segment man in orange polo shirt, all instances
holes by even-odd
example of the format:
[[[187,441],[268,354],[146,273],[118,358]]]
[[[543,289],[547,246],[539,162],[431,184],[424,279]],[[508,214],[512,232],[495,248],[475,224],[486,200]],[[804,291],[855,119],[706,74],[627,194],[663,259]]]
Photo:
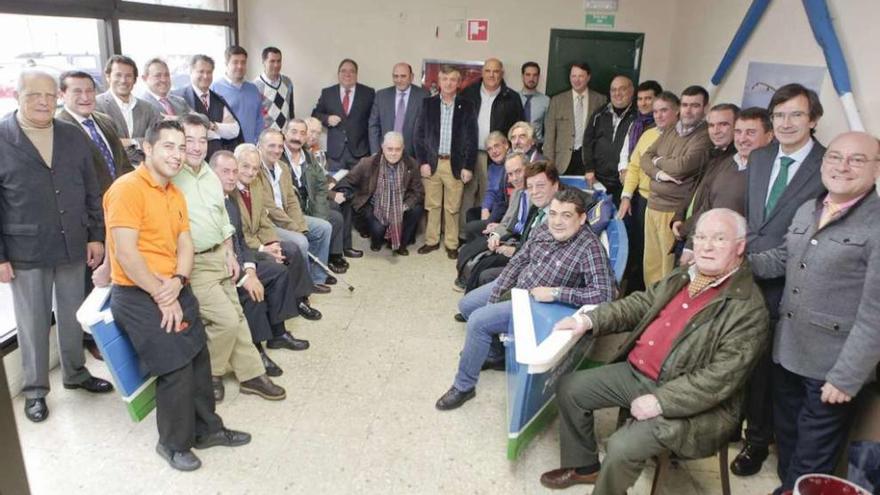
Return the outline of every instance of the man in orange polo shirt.
[[[177,121],[162,121],[148,129],[143,147],[146,161],[133,172],[117,180],[105,194],[103,202],[109,235],[107,241],[111,272],[111,309],[115,322],[129,337],[142,362],[156,378],[156,411],[159,440],[156,450],[173,468],[184,471],[197,470],[202,464],[190,448],[206,448],[219,445],[238,446],[250,442],[250,434],[226,429],[216,412],[212,390],[210,362],[204,326],[198,315],[198,304],[187,282],[193,265],[193,248],[186,203],[182,193],[169,181],[181,170],[185,148],[183,128]]]

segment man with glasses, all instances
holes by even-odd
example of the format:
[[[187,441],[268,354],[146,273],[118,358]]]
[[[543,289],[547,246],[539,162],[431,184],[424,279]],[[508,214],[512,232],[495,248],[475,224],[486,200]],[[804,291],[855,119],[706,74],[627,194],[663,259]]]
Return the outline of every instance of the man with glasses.
[[[823,111],[817,93],[799,84],[789,84],[778,89],[771,99],[768,109],[770,113],[776,142],[752,152],[749,156],[747,171],[746,216],[748,223],[747,248],[749,252],[760,252],[780,246],[797,209],[807,200],[814,199],[824,192],[819,171],[825,148],[812,137]],[[767,351],[758,364],[748,388],[746,415],[747,426],[743,448],[731,465],[731,471],[739,477],[757,474],[768,454],[768,446],[772,439],[773,414],[769,380],[771,369],[770,355]],[[770,331],[776,328],[780,315],[778,310],[786,280],[782,273],[777,277],[758,280],[770,313]]]
[[[849,132],[839,136],[831,142],[821,162],[821,180],[828,192],[803,203],[796,211],[783,244],[774,249],[749,256],[756,278],[786,278],[773,346],[771,379],[774,425],[779,461],[778,470],[782,484],[773,494],[790,493],[797,478],[808,473],[833,473],[839,450],[844,446],[855,409],[853,399],[863,386],[875,378],[875,369],[880,358],[880,310],[877,297],[880,292],[880,231],[875,224],[880,215],[880,199],[873,191],[880,158],[880,141],[864,132]]]

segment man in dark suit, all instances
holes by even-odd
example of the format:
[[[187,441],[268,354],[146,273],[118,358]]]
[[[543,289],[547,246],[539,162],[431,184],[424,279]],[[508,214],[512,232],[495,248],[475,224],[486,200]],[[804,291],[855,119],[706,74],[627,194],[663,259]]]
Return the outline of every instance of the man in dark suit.
[[[45,420],[49,413],[45,398],[49,391],[49,347],[53,294],[64,386],[69,389],[81,388],[91,392],[108,393],[114,389],[109,382],[93,377],[85,367],[81,329],[75,314],[84,298],[85,265],[94,268],[101,264],[104,254],[104,225],[92,151],[88,141],[75,126],[53,119],[58,89],[53,76],[41,71],[26,71],[20,76],[15,93],[20,108],[0,120],[0,260],[0,283],[11,283],[17,326],[17,336],[22,359],[26,417],[35,423]]]
[[[160,58],[152,58],[145,63],[142,78],[143,83],[147,86],[147,90],[143,93],[143,99],[152,105],[161,115],[163,119],[178,118],[194,111],[192,107],[180,96],[171,94],[171,80],[170,73],[167,63]]]
[[[208,160],[218,149],[234,150],[236,146],[244,141],[240,125],[235,115],[225,100],[210,88],[213,81],[214,61],[210,56],[198,54],[193,56],[190,62],[190,71],[191,85],[174,91],[174,94],[183,98],[189,106],[199,113],[207,117],[210,123],[210,128],[208,132],[208,147],[207,156]]]
[[[148,103],[132,94],[132,90],[138,77],[138,70],[134,61],[129,57],[122,55],[112,55],[108,61],[104,70],[109,89],[96,97],[96,109],[110,117],[116,128],[117,134],[122,138],[124,146],[138,145],[143,139],[148,128],[161,119],[159,112]]]
[[[359,159],[369,154],[370,146],[368,135],[369,118],[375,94],[373,89],[357,82],[358,66],[354,60],[343,58],[338,67],[338,84],[323,89],[320,97],[312,113],[313,117],[317,118],[328,128],[327,143],[328,171],[334,172],[343,169],[351,169]]]
[[[459,240],[459,220],[462,192],[465,184],[472,180],[477,150],[477,132],[476,111],[470,101],[457,97],[456,93],[461,79],[461,73],[453,66],[443,66],[439,72],[440,94],[424,100],[421,115],[417,123],[415,132],[416,156],[425,188],[425,209],[428,215],[425,242],[418,250],[419,254],[426,254],[439,248],[442,212],[445,228],[445,245],[449,259],[457,259]]]
[[[373,156],[380,151],[383,138],[388,132],[393,131],[401,133],[404,139],[404,150],[407,156],[415,157],[415,147],[413,138],[415,123],[418,119],[422,106],[422,100],[429,96],[426,90],[412,84],[413,78],[412,68],[408,63],[400,62],[393,67],[392,76],[394,85],[377,91],[375,97],[369,119],[369,130],[370,152]]]
[[[746,216],[748,223],[747,250],[751,253],[761,252],[781,246],[797,209],[808,200],[817,198],[826,190],[821,182],[820,167],[826,148],[813,139],[813,132],[824,112],[817,93],[798,84],[790,84],[777,89],[768,105],[776,142],[750,153],[747,169]],[[743,449],[731,464],[731,470],[735,475],[746,476],[757,473],[768,454],[768,446],[772,438],[773,414],[771,404],[772,396],[770,386],[771,359],[769,351],[759,361],[748,388],[746,412],[747,425]],[[779,318],[779,308],[785,285],[785,276],[758,280],[770,312],[770,331],[775,328]]]

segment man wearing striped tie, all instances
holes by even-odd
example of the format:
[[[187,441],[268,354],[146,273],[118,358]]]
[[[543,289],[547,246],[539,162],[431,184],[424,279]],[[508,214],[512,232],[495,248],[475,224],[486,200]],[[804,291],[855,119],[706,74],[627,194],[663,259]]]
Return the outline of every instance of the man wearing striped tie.
[[[171,87],[170,71],[166,62],[159,58],[152,58],[145,63],[142,73],[142,80],[148,89],[143,93],[142,98],[158,110],[165,120],[178,119],[182,116],[194,112],[191,106],[181,97],[170,93]]]

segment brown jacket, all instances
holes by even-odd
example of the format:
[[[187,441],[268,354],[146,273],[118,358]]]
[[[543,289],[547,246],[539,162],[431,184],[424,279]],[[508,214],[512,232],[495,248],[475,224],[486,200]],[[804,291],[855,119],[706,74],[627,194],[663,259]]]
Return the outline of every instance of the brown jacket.
[[[362,158],[351,171],[340,182],[334,189],[344,192],[351,201],[354,210],[361,210],[369,201],[376,191],[382,153],[380,152],[374,155]],[[405,166],[403,202],[407,209],[411,209],[424,201],[424,188],[420,177],[419,166],[411,157],[403,156]]]
[[[683,239],[688,239],[687,247],[690,248],[692,243],[690,237],[694,233],[697,220],[701,214],[715,208],[727,208],[744,215],[747,174],[744,170],[740,172],[737,164],[734,160],[735,149],[732,144],[724,151],[713,149],[714,156],[706,166],[702,177],[697,184],[693,196],[693,208],[690,216],[687,216],[687,211],[690,207],[691,201],[683,204],[672,221],[683,221],[681,232]]]
[[[551,97],[544,123],[544,138],[543,153],[547,160],[555,164],[560,175],[564,174],[568,167],[571,159],[575,130],[573,97],[571,89]],[[607,98],[603,95],[588,89],[585,103],[587,107],[587,115],[584,124],[585,130],[594,113],[602,109],[607,102]]]
[[[278,240],[277,233],[265,207],[265,198],[267,194],[271,198],[272,194],[265,191],[263,182],[259,180],[254,180],[249,188],[251,199],[251,208],[250,213],[244,202],[241,192],[237,189],[229,195],[237,202],[241,215],[242,235],[248,247],[252,249],[258,249],[262,245],[268,244]]]
[[[677,211],[683,203],[688,201],[696,179],[709,157],[709,153],[713,146],[708,134],[706,121],[702,121],[689,135],[681,137],[675,129],[670,129],[662,133],[655,143],[643,153],[640,162],[641,169],[651,180],[651,191],[647,206],[655,211],[672,212]],[[681,182],[681,184],[669,181],[660,182],[656,180],[656,174],[662,170]],[[652,161],[659,157],[656,164]]]
[[[265,168],[262,164],[259,180],[265,194],[263,200],[263,204],[272,223],[281,228],[292,231],[303,233],[307,231],[307,223],[293,185],[289,167],[282,163],[276,163],[274,168],[277,174],[280,170],[280,184],[283,208],[279,208],[275,203],[271,181]]]

